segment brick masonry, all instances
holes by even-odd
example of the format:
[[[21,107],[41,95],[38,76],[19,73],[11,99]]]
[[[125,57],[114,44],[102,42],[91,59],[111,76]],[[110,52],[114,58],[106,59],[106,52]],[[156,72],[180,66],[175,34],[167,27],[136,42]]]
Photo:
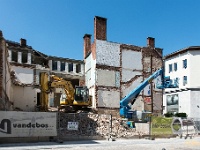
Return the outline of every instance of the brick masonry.
[[[58,136],[63,139],[70,139],[85,138],[92,138],[92,137],[96,139],[106,138],[110,136],[117,138],[132,138],[137,137],[143,135],[148,135],[149,133],[149,126],[146,124],[141,124],[140,127],[136,125],[137,128],[130,128],[126,126],[126,122],[121,118],[117,116],[110,117],[112,116],[108,114],[92,114],[84,113],[74,114],[60,113],[60,115],[58,115],[58,120],[60,120],[60,122],[58,122]],[[68,130],[67,125],[68,127],[68,122],[74,122],[78,123],[78,130]]]

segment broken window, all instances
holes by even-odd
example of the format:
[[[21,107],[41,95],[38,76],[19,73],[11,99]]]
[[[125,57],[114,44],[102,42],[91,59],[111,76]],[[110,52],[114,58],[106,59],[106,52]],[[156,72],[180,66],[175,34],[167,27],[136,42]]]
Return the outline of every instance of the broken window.
[[[57,61],[52,61],[52,70],[57,70]]]
[[[61,62],[61,71],[65,71],[65,62]]]
[[[68,66],[68,72],[73,72],[73,63],[69,63]]]
[[[81,64],[77,64],[76,67],[76,73],[82,72],[81,71]]]
[[[11,60],[15,62],[18,62],[18,52],[16,51],[12,51],[11,59],[12,58]]]
[[[24,52],[22,52],[22,63],[27,63],[28,59],[28,53]]]

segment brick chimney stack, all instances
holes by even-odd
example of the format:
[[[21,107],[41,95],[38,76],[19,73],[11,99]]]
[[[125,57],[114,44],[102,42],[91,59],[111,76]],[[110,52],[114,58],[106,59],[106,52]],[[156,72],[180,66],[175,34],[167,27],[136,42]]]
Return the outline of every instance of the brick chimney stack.
[[[148,37],[147,40],[147,46],[153,48],[155,48],[155,38],[151,37]]]
[[[94,21],[94,40],[98,39],[99,40],[107,40],[107,20],[108,19],[97,16],[95,16]]]
[[[25,47],[26,45],[26,39],[21,38],[20,41],[20,46]]]
[[[90,51],[91,53],[91,35],[89,34],[85,34],[83,38],[84,40],[84,57],[85,59]]]

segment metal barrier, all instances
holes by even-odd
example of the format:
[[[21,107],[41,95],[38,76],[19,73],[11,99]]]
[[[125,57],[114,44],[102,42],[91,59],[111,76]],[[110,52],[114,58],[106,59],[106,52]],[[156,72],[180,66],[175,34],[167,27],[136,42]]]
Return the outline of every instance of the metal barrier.
[[[196,134],[197,136],[198,130],[196,126],[196,124],[193,118],[177,118],[179,117],[175,118],[177,117],[173,118],[172,124],[171,125],[173,134],[175,134],[179,135],[180,138],[185,137],[185,139],[188,137],[192,138],[192,136],[193,138]]]
[[[200,118],[193,118],[195,125],[197,129],[197,133],[200,134]]]

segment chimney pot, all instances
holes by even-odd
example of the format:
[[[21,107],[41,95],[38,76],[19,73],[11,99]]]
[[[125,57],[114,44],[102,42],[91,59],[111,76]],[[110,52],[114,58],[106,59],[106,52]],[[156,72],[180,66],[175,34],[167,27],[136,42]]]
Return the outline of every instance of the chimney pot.
[[[26,39],[21,38],[20,41],[20,45],[22,46],[26,46]]]
[[[155,38],[151,37],[148,37],[147,40],[147,46],[150,47],[155,48]]]

